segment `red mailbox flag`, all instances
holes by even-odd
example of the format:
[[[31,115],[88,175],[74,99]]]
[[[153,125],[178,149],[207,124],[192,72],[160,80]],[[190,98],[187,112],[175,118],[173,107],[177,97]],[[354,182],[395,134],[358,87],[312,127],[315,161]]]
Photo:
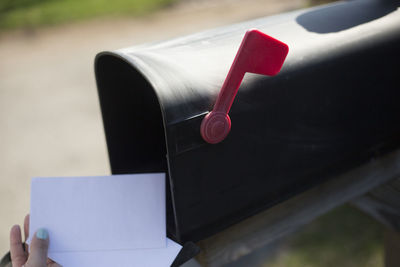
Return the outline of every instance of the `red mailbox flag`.
[[[241,83],[246,72],[272,76],[278,74],[283,64],[289,49],[286,44],[267,35],[257,30],[253,29],[246,32],[232,65],[222,87],[213,109],[203,120],[201,126],[201,135],[206,142],[213,144],[218,143],[225,139],[229,132],[231,127],[231,122],[228,114]]]

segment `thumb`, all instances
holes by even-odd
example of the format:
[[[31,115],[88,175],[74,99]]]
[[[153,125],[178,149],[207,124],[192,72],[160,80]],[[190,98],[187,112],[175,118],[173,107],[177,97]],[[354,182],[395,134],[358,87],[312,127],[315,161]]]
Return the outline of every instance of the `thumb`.
[[[28,260],[26,264],[24,265],[27,267],[46,267],[47,265],[47,255],[49,244],[49,237],[48,233],[46,229],[41,228],[36,232],[31,241],[30,248],[30,252]]]

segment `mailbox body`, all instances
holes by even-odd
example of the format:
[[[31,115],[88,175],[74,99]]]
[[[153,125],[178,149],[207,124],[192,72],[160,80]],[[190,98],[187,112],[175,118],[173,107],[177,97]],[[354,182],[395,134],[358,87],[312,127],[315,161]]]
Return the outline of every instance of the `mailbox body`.
[[[95,69],[110,160],[113,174],[164,171],[168,173],[167,226],[169,236],[178,241],[201,240],[245,218],[285,200],[346,170],[371,160],[399,146],[400,140],[400,67],[400,14],[397,3],[373,0],[350,1],[268,17],[220,28],[164,42],[101,53],[96,58]],[[231,110],[232,131],[224,141],[215,145],[205,143],[200,137],[200,124],[203,117],[212,107],[244,34],[250,28],[257,28],[267,34],[288,44],[290,51],[281,73],[274,77],[246,74]]]

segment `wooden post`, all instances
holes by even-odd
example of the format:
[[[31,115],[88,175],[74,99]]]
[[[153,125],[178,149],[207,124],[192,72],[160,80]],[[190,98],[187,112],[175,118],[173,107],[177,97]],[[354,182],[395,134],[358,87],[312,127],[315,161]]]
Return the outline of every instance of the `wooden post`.
[[[384,243],[385,249],[385,267],[399,267],[400,265],[400,232],[398,232],[389,228],[388,227],[385,231]]]

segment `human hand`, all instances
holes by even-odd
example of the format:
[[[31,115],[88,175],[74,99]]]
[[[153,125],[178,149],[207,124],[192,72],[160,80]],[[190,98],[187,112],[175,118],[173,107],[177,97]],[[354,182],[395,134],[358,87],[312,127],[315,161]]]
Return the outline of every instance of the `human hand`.
[[[12,265],[14,267],[62,267],[47,257],[49,242],[48,232],[44,229],[40,229],[36,232],[32,238],[30,246],[30,254],[28,251],[28,244],[22,242],[21,231],[19,225],[14,225],[11,230],[10,235],[10,249]],[[29,235],[29,215],[26,215],[24,222],[24,236],[26,241]]]

